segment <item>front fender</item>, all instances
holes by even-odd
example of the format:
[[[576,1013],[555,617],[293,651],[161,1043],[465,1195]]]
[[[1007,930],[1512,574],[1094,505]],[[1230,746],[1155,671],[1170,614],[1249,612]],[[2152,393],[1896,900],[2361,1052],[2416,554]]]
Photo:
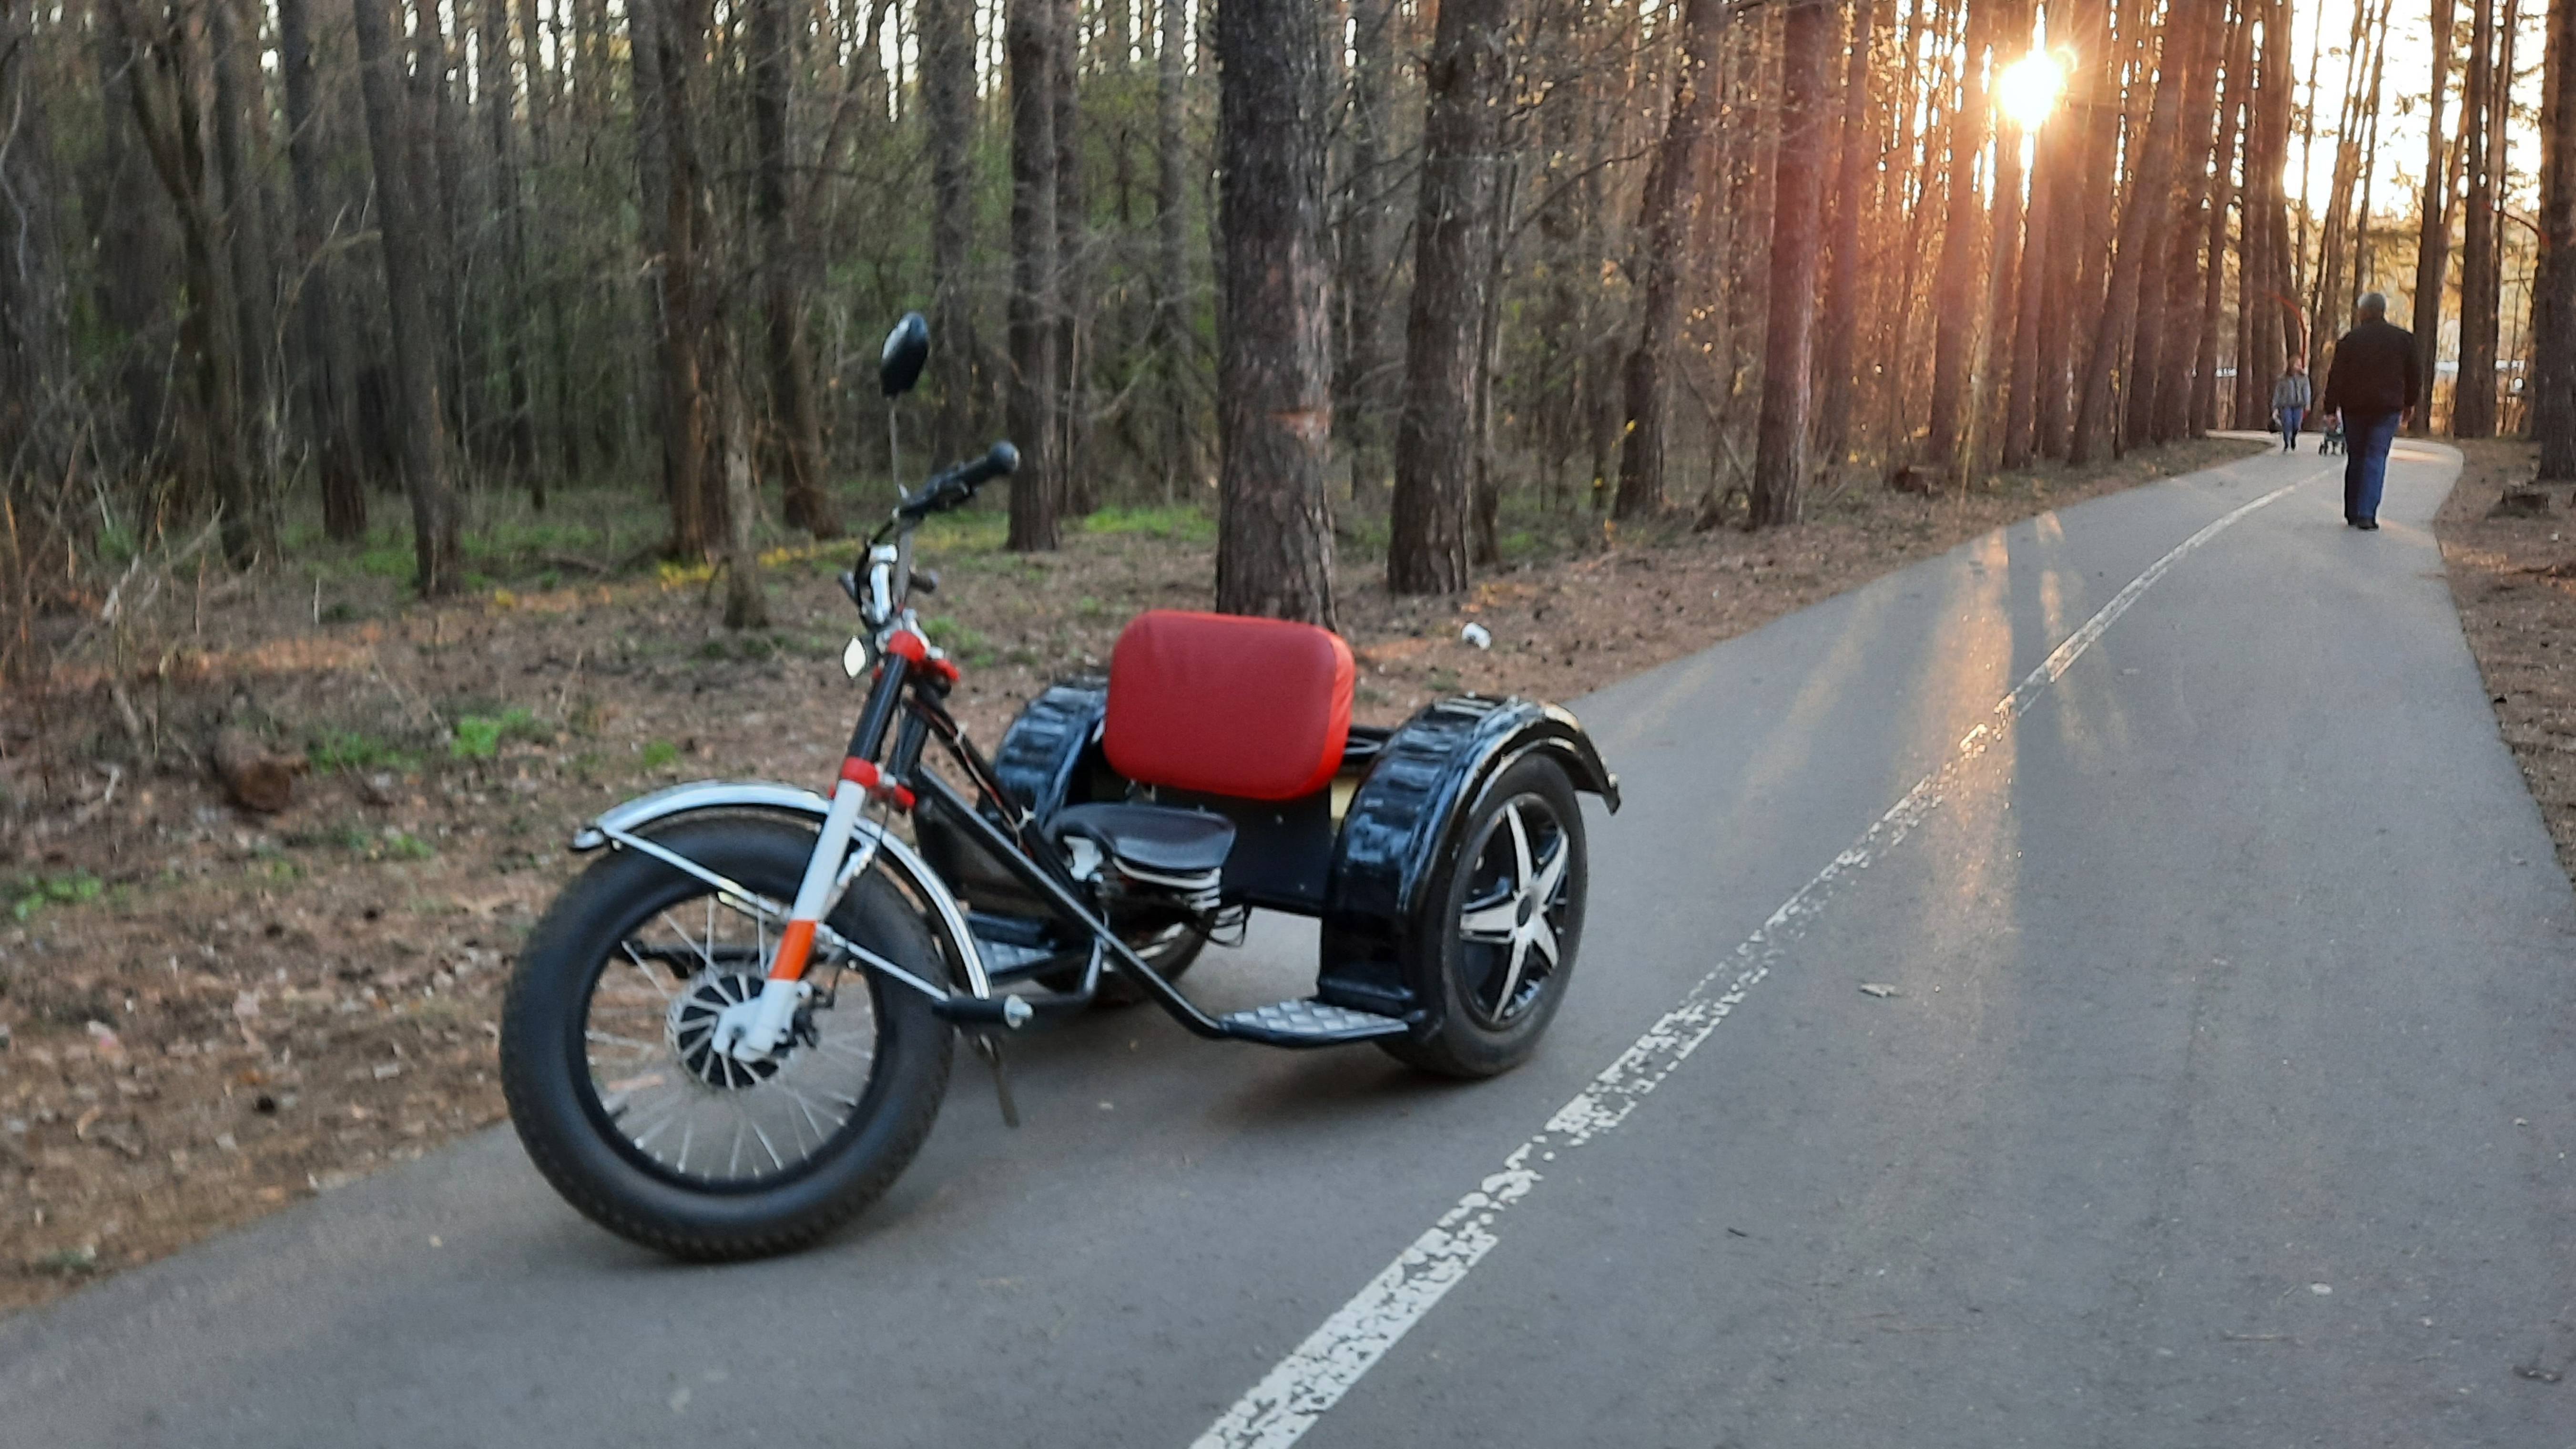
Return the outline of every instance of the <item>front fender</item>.
[[[1545,752],[1562,764],[1577,789],[1600,795],[1614,813],[1620,807],[1619,785],[1576,718],[1560,706],[1517,699],[1461,697],[1430,704],[1388,738],[1353,797],[1340,828],[1322,923],[1320,996],[1336,1004],[1399,1016],[1416,1008],[1404,966],[1421,897],[1455,843],[1458,823],[1494,776],[1531,752]]]
[[[707,813],[748,811],[807,820],[819,827],[831,807],[827,797],[782,783],[756,781],[700,781],[681,784],[629,800],[602,814],[572,838],[571,847],[581,853],[612,844],[619,835],[639,835],[681,818]],[[931,909],[934,927],[976,997],[991,995],[987,972],[962,908],[944,881],[905,842],[864,816],[854,824],[854,840],[862,846],[873,840],[879,856]]]

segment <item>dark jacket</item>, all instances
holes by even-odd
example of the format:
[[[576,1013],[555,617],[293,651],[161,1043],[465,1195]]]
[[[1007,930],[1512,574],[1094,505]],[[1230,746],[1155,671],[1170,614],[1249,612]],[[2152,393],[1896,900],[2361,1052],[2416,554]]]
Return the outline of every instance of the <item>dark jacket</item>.
[[[2410,410],[2421,401],[2423,386],[2411,333],[2383,320],[2362,322],[2337,343],[2320,410],[2365,415],[2391,414]]]

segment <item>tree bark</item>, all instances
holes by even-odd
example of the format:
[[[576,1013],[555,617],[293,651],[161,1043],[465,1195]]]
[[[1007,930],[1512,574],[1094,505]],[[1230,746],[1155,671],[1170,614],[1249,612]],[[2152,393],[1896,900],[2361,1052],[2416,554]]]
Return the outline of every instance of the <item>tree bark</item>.
[[[2245,0],[2237,0],[2226,56],[2227,78],[2220,102],[2219,139],[2213,150],[2212,179],[2202,281],[2200,342],[2191,396],[2188,431],[2196,435],[2218,427],[2221,419],[2218,379],[2229,213],[2242,210],[2244,192],[2236,179],[2236,166],[2244,137],[2252,29]]]
[[[639,86],[637,124],[658,134],[665,192],[645,200],[659,215],[661,244],[658,267],[661,427],[672,528],[666,551],[677,560],[702,561],[715,558],[726,537],[726,508],[708,476],[711,457],[710,341],[715,328],[702,236],[709,222],[701,195],[704,171],[697,135],[696,97],[711,0],[634,0],[638,21]]]
[[[921,78],[933,193],[931,240],[932,319],[935,337],[933,373],[938,395],[933,437],[935,457],[964,457],[972,448],[981,394],[978,382],[980,347],[973,324],[972,261],[976,215],[971,153],[977,111],[972,0],[920,0],[916,13],[921,53]]]
[[[137,474],[148,471],[164,448],[171,398],[157,340],[172,310],[163,284],[173,270],[171,236],[149,157],[139,146],[134,92],[139,54],[116,23],[97,25],[92,38],[101,94],[104,168],[90,225],[99,249],[97,306],[116,350],[120,425],[107,434],[118,445],[105,451]]]
[[[1966,0],[1966,43],[1961,58],[1961,107],[1952,118],[1948,144],[1949,183],[1942,252],[1934,288],[1934,367],[1927,449],[1927,463],[1948,485],[1964,486],[1972,465],[1967,448],[1969,385],[1980,295],[1977,279],[1983,245],[1975,179],[1987,137],[1986,71],[1997,0]]]
[[[2576,481],[2576,0],[2552,0],[2547,18],[2539,212],[2540,260],[2534,288],[2532,433],[2540,448],[2539,477],[2541,481]]]
[[[1848,460],[1855,387],[1853,363],[1863,292],[1861,273],[1861,217],[1869,202],[1869,183],[1879,165],[1876,135],[1871,131],[1873,51],[1883,9],[1882,0],[1858,0],[1850,17],[1830,247],[1831,259],[1826,289],[1817,376],[1823,391],[1815,416],[1815,458],[1829,475],[1841,469]]]
[[[38,520],[28,505],[36,487],[60,481],[71,456],[70,438],[58,411],[72,380],[67,300],[60,258],[53,146],[47,97],[36,73],[31,0],[0,0],[0,497],[9,505],[0,546],[21,545]],[[9,597],[0,598],[0,616],[25,629],[30,601],[21,596],[25,548],[10,547]],[[31,666],[33,654],[22,637],[0,638],[0,659]]]
[[[1219,160],[1222,255],[1219,379],[1220,497],[1216,606],[1222,612],[1294,619],[1333,627],[1332,540],[1324,493],[1331,438],[1330,272],[1324,214],[1328,102],[1322,28],[1308,0],[1226,0],[1216,16],[1216,50],[1220,71]]]
[[[796,207],[791,202],[789,116],[798,49],[787,13],[788,0],[755,0],[751,8],[753,103],[757,169],[753,209],[763,238],[767,359],[778,457],[783,469],[784,521],[820,540],[840,536],[840,525],[826,490],[823,444],[807,338],[806,268]],[[728,435],[728,449],[740,446]]]
[[[1623,379],[1627,418],[1614,516],[1624,519],[1659,512],[1666,506],[1665,476],[1669,390],[1665,372],[1680,326],[1683,254],[1704,200],[1698,178],[1702,145],[1717,109],[1720,45],[1732,12],[1725,0],[1686,0],[1681,17],[1671,105],[1663,137],[1650,164],[1640,204],[1639,243],[1629,272],[1640,297],[1637,339],[1627,358]]]
[[[1054,454],[1063,510],[1078,519],[1098,508],[1098,491],[1090,457],[1090,373],[1089,202],[1083,174],[1079,93],[1080,32],[1077,0],[1058,0],[1055,15],[1056,42],[1051,58],[1057,242],[1057,308],[1054,323],[1057,378],[1063,394],[1056,405],[1057,439]]]
[[[2162,276],[2148,276],[2129,400],[2129,436],[2135,441],[2162,444],[2189,434],[2190,393],[2203,325],[2201,243],[2215,186],[2212,159],[2222,127],[2218,113],[2217,84],[2228,32],[2224,3],[2205,14],[2196,13],[2178,116],[2182,127],[2174,154],[2179,178],[2174,190],[2167,239],[2150,238],[2150,248],[2162,248]],[[2175,56],[2174,37],[2167,35],[2166,55]]]
[[[2454,0],[2432,0],[2433,63],[2429,83],[2429,116],[2427,130],[2427,165],[2421,199],[2412,317],[2418,373],[2427,391],[2413,421],[2418,434],[2430,432],[2432,413],[2432,385],[2438,362],[2443,295],[2449,267],[2451,206],[2457,183],[2448,166],[2448,144],[2443,120],[2449,88],[2455,15]]]
[[[2468,130],[2463,157],[2467,180],[2461,291],[2459,367],[2453,402],[2452,434],[2459,439],[2485,438],[2494,434],[2496,418],[2497,295],[2487,287],[2498,249],[2495,203],[2499,179],[2492,168],[2490,138],[2501,130],[2504,106],[2498,103],[2503,88],[2497,84],[2498,37],[2495,0],[2473,0],[2474,25],[2465,103]]]
[[[2114,381],[2122,373],[2122,350],[2135,334],[2147,256],[2158,249],[2171,202],[2174,147],[2180,121],[2182,68],[2174,48],[2178,42],[2187,49],[2197,42],[2185,16],[2204,13],[2186,9],[2167,21],[2146,133],[2122,213],[2108,281],[2108,307],[2087,362],[2069,454],[2070,465],[2081,467],[2104,455],[2117,456]],[[2133,373],[2120,379],[2133,391],[2137,386]],[[2139,365],[2152,370],[2154,357],[2143,357]]]
[[[1822,192],[1828,131],[1825,106],[1834,15],[1825,0],[1802,0],[1783,13],[1781,138],[1776,152],[1764,376],[1751,489],[1751,525],[1757,529],[1801,522],[1806,478]]]
[[[1055,450],[1058,440],[1057,254],[1055,110],[1052,95],[1056,0],[1008,0],[1006,41],[1012,126],[1011,287],[1008,322],[1011,377],[1008,398],[1009,430],[1022,445],[1021,466],[1012,481],[1008,546],[1013,551],[1049,551],[1058,547],[1063,492]]]
[[[480,0],[478,103],[484,108],[490,157],[491,213],[499,265],[484,289],[500,301],[493,313],[500,344],[504,408],[502,451],[508,471],[525,481],[533,510],[543,512],[546,499],[545,479],[535,466],[535,421],[526,350],[527,303],[525,214],[517,132],[517,77],[513,58],[508,0]]]
[[[239,359],[236,370],[239,398],[237,422],[244,431],[238,447],[255,472],[266,472],[276,459],[273,379],[277,351],[275,254],[271,246],[266,195],[249,137],[251,111],[266,104],[255,19],[246,26],[242,0],[210,0],[205,12],[213,58],[216,155],[234,283]],[[257,531],[273,549],[273,529],[265,499],[253,492]]]
[[[1392,482],[1382,409],[1376,399],[1389,382],[1386,337],[1385,247],[1381,237],[1392,191],[1390,145],[1397,17],[1395,0],[1359,0],[1353,15],[1353,64],[1350,79],[1350,163],[1341,263],[1342,315],[1347,318],[1341,372],[1337,387],[1337,425],[1349,452],[1353,500],[1385,498]]]
[[[335,264],[324,248],[334,227],[322,172],[324,162],[309,26],[309,0],[278,0],[280,60],[286,98],[291,179],[295,199],[297,264],[303,274],[298,321],[303,342],[302,409],[319,471],[326,534],[340,542],[363,538],[367,525],[367,503],[359,461],[350,330],[339,306]]]
[[[1182,122],[1186,80],[1187,12],[1182,0],[1159,0],[1159,38],[1156,77],[1156,138],[1155,232],[1157,264],[1154,291],[1156,350],[1160,360],[1163,487],[1167,498],[1176,496],[1183,481],[1195,482],[1199,475],[1192,423],[1193,409],[1186,367],[1192,344],[1190,266],[1187,239],[1187,141]]]
[[[135,60],[128,93],[137,126],[179,223],[186,300],[180,321],[180,349],[187,361],[192,415],[181,439],[183,475],[193,487],[210,494],[221,511],[220,542],[227,559],[236,566],[248,566],[269,544],[244,454],[239,371],[241,352],[230,239],[214,197],[212,168],[198,99],[210,86],[208,65],[187,18],[160,5],[145,10],[145,0],[112,0],[114,21]]]
[[[1465,589],[1469,575],[1469,514],[1476,457],[1474,426],[1482,360],[1481,333],[1487,282],[1486,225],[1491,208],[1497,139],[1492,119],[1499,97],[1511,0],[1446,0],[1425,68],[1426,95],[1422,168],[1416,222],[1415,280],[1408,313],[1405,384],[1397,431],[1388,584],[1397,594],[1452,593]]]
[[[393,38],[398,27],[388,12],[393,0],[353,0],[361,85],[377,185],[381,249],[391,321],[396,423],[405,484],[413,516],[417,589],[425,598],[452,594],[462,582],[457,512],[448,478],[435,332],[431,321],[420,205],[431,194],[413,174],[418,151],[406,120]]]

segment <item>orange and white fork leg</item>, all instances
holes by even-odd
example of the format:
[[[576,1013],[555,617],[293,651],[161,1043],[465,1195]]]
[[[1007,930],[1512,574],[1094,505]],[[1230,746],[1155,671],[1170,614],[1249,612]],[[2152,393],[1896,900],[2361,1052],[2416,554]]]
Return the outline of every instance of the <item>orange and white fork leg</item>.
[[[812,995],[812,986],[803,979],[819,920],[832,903],[830,899],[859,816],[868,798],[865,786],[847,777],[838,782],[821,832],[809,861],[760,995],[723,1013],[716,1028],[716,1046],[741,1062],[763,1060],[786,1042],[797,1009]]]

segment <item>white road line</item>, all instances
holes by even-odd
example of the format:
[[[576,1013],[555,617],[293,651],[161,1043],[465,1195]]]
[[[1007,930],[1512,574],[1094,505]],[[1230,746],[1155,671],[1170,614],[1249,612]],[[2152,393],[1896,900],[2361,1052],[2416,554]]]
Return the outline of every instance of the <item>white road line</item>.
[[[2137,576],[2059,646],[1962,739],[1951,756],[1777,909],[1760,928],[1524,1143],[1247,1392],[1195,1441],[1192,1449],[1282,1449],[1295,1443],[1498,1243],[1498,1219],[1540,1184],[1543,1164],[1619,1126],[1639,1102],[1677,1069],[1768,974],[1842,880],[1903,840],[1941,801],[1943,790],[1996,743],[2057,679],[2176,564],[2238,521],[2334,469],[2327,469],[2262,495],[2200,529]]]

